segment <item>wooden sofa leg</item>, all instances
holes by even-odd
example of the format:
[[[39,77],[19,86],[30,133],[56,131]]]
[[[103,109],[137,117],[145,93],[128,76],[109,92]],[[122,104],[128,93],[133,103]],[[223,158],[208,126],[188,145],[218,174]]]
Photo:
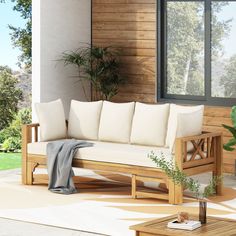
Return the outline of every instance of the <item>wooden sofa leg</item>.
[[[168,193],[169,191],[168,196],[169,200],[169,204],[176,204],[174,203],[175,201],[175,186],[172,180],[170,179],[168,179]]]
[[[31,129],[28,128],[27,125],[23,125],[22,128],[22,174],[22,184],[32,184],[32,164],[28,162],[27,148],[27,144],[31,142]]]
[[[132,188],[132,198],[135,198],[133,199],[137,198],[136,191],[136,175],[132,175],[132,186],[131,184]]]
[[[216,149],[215,166],[215,171],[213,171],[213,176],[215,176],[224,177],[222,176],[223,174],[223,143],[222,136],[217,136],[216,139]],[[222,195],[223,193],[223,181],[221,178],[216,187],[216,194],[218,195]]]
[[[177,205],[182,204],[183,202],[183,190],[182,186],[178,185],[175,185],[175,189],[174,204]]]
[[[26,184],[27,182],[27,167],[26,156],[25,158],[22,152],[22,163],[21,172],[22,180],[22,184]]]
[[[26,185],[32,185],[33,183],[33,173],[34,167],[33,163],[29,162],[27,163],[26,178]]]
[[[33,163],[29,162],[25,162],[24,165],[22,162],[22,184],[28,185],[32,185],[33,183]]]
[[[173,204],[175,205],[182,204],[183,202],[183,191],[182,186],[176,184],[170,179],[168,180],[169,196],[169,204]]]

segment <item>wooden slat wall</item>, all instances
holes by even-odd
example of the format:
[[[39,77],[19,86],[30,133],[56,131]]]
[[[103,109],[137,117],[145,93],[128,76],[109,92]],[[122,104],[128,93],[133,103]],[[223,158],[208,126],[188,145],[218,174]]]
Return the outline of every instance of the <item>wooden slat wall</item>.
[[[223,139],[225,144],[232,137],[230,133],[222,127],[222,124],[232,125],[231,119],[230,118],[230,114],[231,108],[227,107],[207,107],[205,108],[204,125],[204,130],[209,131],[219,131],[223,133],[224,137]],[[224,160],[223,158],[224,164],[224,171],[228,173],[235,173],[235,168],[236,152],[230,152],[224,151]]]
[[[138,101],[152,103],[156,102],[156,77],[155,79],[156,70],[156,0],[92,0],[92,42],[94,45],[107,46],[111,45],[121,49],[121,54],[120,58],[122,63],[122,72],[127,80],[127,83],[121,87],[118,95],[114,97],[113,101],[117,102]],[[231,124],[230,115],[230,108],[222,107],[206,107],[205,111],[204,128],[206,130],[213,131],[218,130],[224,132],[224,140],[225,142],[230,139],[230,134],[221,127],[221,123]],[[236,152],[224,152],[224,168],[226,172],[234,172],[234,161],[236,158]]]
[[[105,46],[110,45],[114,45],[122,50],[121,55],[122,71],[127,82],[120,90],[119,94],[114,99],[114,101],[128,101],[133,100],[138,101],[151,102],[155,102],[155,72],[156,36],[156,17],[155,0],[93,0],[93,25],[92,33],[93,37],[93,44]]]

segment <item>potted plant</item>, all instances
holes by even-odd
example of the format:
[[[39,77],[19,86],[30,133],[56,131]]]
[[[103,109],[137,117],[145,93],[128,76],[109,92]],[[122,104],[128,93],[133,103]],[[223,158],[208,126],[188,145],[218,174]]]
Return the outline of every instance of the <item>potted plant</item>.
[[[166,160],[166,159],[162,153],[160,156],[155,155],[155,153],[151,152],[148,156],[152,161],[156,163],[157,167],[164,171],[167,176],[171,179],[172,179],[175,184],[182,185],[184,189],[189,189],[194,195],[197,200],[198,198],[199,204],[199,221],[203,224],[207,223],[206,222],[207,202],[207,198],[212,195],[216,193],[216,186],[219,181],[220,181],[221,177],[213,177],[209,184],[205,187],[203,191],[201,191],[199,182],[189,177],[178,168],[178,166],[171,161]]]
[[[103,99],[109,100],[118,93],[118,89],[120,84],[124,81],[121,77],[119,70],[120,68],[120,64],[118,58],[118,51],[113,49],[112,47],[101,47],[92,45],[90,46],[82,47],[74,51],[64,52],[61,59],[65,65],[71,64],[77,66],[79,75],[79,79],[82,83],[83,90],[88,101],[88,95],[87,97],[84,84],[84,80],[89,80],[95,90],[101,97]]]
[[[231,118],[233,125],[234,126],[230,126],[223,124],[223,127],[227,129],[232,135],[233,137],[223,146],[225,150],[229,151],[233,151],[235,150],[236,140],[236,106],[233,106],[231,112]]]

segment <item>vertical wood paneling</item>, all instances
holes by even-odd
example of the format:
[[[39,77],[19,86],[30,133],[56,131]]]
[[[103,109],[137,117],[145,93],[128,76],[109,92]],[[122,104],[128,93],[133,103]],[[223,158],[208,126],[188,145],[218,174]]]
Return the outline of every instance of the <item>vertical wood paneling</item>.
[[[136,101],[151,103],[156,102],[156,76],[156,16],[156,0],[93,0],[92,17],[92,42],[94,45],[107,46],[113,46],[119,48],[121,51],[120,59],[122,63],[122,72],[127,81],[127,83],[121,87],[119,93],[114,97],[113,101],[117,102]],[[224,143],[232,136],[222,128],[222,123],[231,124],[230,115],[230,108],[224,107],[206,107],[204,119],[204,129],[210,131],[218,130],[224,133]],[[236,152],[229,153],[224,151],[224,168],[225,172],[234,172],[234,161],[236,158]]]

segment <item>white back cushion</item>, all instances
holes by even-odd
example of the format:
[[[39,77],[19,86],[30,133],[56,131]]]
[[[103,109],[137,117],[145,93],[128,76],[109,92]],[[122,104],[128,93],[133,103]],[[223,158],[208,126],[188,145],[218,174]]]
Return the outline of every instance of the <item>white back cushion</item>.
[[[70,109],[68,125],[68,136],[72,138],[80,139],[97,140],[98,138],[98,133],[100,118],[101,111],[103,102],[102,101],[90,102],[83,102],[72,100]]]
[[[64,109],[61,99],[58,99],[58,100],[47,103],[36,103],[35,106],[36,111],[40,125],[40,140],[42,141],[46,141],[60,139],[66,138],[67,134],[67,132],[65,120],[65,116]]]
[[[165,144],[166,135],[167,127],[169,112],[169,104],[159,105],[150,105],[137,102],[135,106],[135,111],[132,126],[131,137],[130,139],[131,143],[136,144],[144,145],[159,146],[164,146]]]
[[[124,143],[128,143],[130,138],[131,129],[131,125],[133,116],[134,108],[134,102],[126,103],[114,103],[106,101],[104,101],[103,104],[101,115],[99,130],[99,140],[104,141],[117,142]]]
[[[203,105],[197,106],[183,106],[172,104],[170,106],[170,113],[168,123],[167,133],[166,140],[166,146],[170,148],[173,152],[175,140],[177,137],[181,137],[200,134],[202,131],[202,125],[203,119],[204,107]]]

